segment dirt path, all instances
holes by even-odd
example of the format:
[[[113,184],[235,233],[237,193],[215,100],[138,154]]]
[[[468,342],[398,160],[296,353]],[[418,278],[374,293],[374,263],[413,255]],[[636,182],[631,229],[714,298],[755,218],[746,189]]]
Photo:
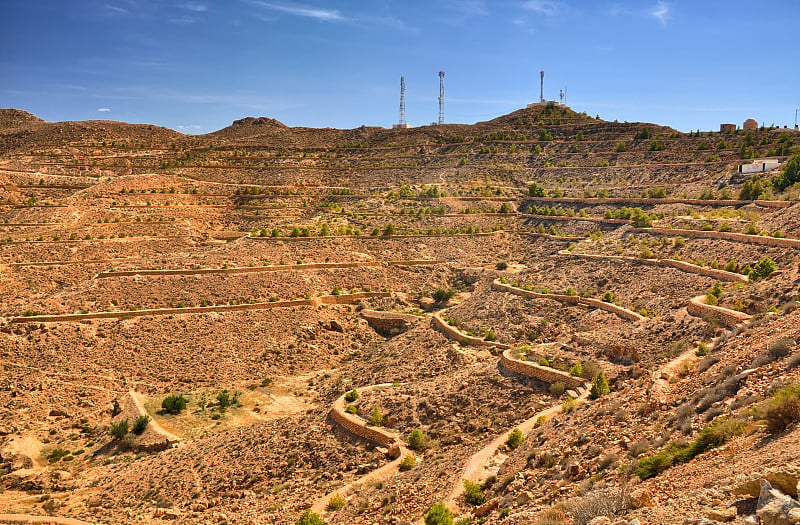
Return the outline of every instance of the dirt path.
[[[182,442],[183,438],[166,430],[154,419],[150,417],[149,424],[152,430],[158,434],[166,438],[170,442]],[[140,415],[149,415],[144,406],[141,394],[130,390],[129,395]]]
[[[506,456],[498,453],[498,449],[505,443],[513,428],[500,435],[468,459],[456,484],[449,496],[443,502],[452,510],[458,512],[457,500],[464,492],[463,481],[468,480],[478,483],[482,482],[490,476],[497,473]],[[542,417],[549,418],[561,412],[563,403],[559,402],[535,414],[531,417],[515,426],[526,435],[535,427],[537,421]],[[582,404],[588,399],[589,393],[588,389],[575,400],[577,404]]]
[[[67,518],[50,516],[41,516],[25,514],[0,514],[0,524],[12,524],[16,525],[21,524],[63,525],[94,525],[91,523],[71,518]]]
[[[402,459],[407,455],[415,455],[404,446],[400,446],[400,455],[394,460],[371,472],[359,478],[320,498],[311,506],[311,510],[317,513],[324,518],[328,512],[327,506],[331,498],[337,494],[346,498],[357,491],[362,486],[385,480],[393,476],[399,472]]]

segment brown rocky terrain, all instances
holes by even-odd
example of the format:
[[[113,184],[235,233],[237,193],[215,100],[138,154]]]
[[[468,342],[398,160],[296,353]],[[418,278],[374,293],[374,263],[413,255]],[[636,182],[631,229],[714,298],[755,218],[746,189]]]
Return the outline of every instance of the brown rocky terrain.
[[[563,107],[534,106],[477,125],[445,125],[403,130],[363,127],[351,130],[292,128],[270,118],[245,118],[208,135],[186,135],[154,126],[102,121],[48,123],[20,110],[0,110],[0,493],[0,523],[137,524],[166,523],[293,524],[311,507],[328,523],[421,523],[431,507],[442,501],[459,523],[549,524],[798,523],[797,483],[800,478],[800,312],[800,189],[772,184],[780,169],[753,177],[737,173],[749,157],[791,157],[800,142],[798,132],[769,128],[752,132],[685,134],[654,124],[605,122]],[[394,442],[378,444],[361,436],[382,427]],[[161,405],[170,396],[183,396],[187,405],[171,412]],[[330,415],[343,394],[350,419]]]

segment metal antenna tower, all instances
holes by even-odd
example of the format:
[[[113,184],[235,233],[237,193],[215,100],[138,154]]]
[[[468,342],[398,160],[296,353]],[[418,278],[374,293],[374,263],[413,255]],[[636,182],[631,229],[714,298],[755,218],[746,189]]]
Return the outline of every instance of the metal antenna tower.
[[[405,115],[406,115],[405,96],[405,83],[404,78],[405,77],[401,76],[400,83],[400,95],[399,118],[399,126],[403,128],[406,124],[406,120]]]
[[[444,124],[444,81],[445,71],[439,71],[440,87],[440,93],[438,98],[439,106],[439,113],[438,124],[440,125]]]

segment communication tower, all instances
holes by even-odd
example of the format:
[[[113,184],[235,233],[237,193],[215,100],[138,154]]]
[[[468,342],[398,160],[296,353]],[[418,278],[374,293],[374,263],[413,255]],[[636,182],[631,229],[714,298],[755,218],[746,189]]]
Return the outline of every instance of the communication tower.
[[[401,76],[400,81],[400,97],[399,116],[399,120],[398,124],[393,125],[393,129],[403,129],[411,127],[406,123],[405,88],[405,83],[404,78],[405,77]]]
[[[540,103],[544,103],[545,99],[544,100],[543,90],[543,86],[545,73],[542,69],[540,72]]]
[[[444,124],[444,81],[445,71],[439,71],[440,87],[440,91],[438,99],[439,105],[439,111],[438,124],[440,125]]]

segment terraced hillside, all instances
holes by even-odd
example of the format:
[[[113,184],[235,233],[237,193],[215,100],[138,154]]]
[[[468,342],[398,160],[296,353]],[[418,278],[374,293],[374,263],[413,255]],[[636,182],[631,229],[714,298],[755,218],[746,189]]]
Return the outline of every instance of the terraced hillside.
[[[191,136],[152,126],[103,121],[48,123],[19,110],[0,110],[0,522],[245,524],[340,523],[446,523],[449,514],[467,523],[587,523],[600,515],[630,523],[682,523],[700,520],[770,523],[767,478],[795,505],[800,467],[799,267],[800,259],[800,133],[784,130],[687,134],[652,124],[607,122],[557,106],[534,106],[484,123],[397,130],[364,127],[352,130],[291,128],[269,118],[246,118],[212,134]],[[742,175],[739,164],[766,157],[786,161],[774,172]]]

